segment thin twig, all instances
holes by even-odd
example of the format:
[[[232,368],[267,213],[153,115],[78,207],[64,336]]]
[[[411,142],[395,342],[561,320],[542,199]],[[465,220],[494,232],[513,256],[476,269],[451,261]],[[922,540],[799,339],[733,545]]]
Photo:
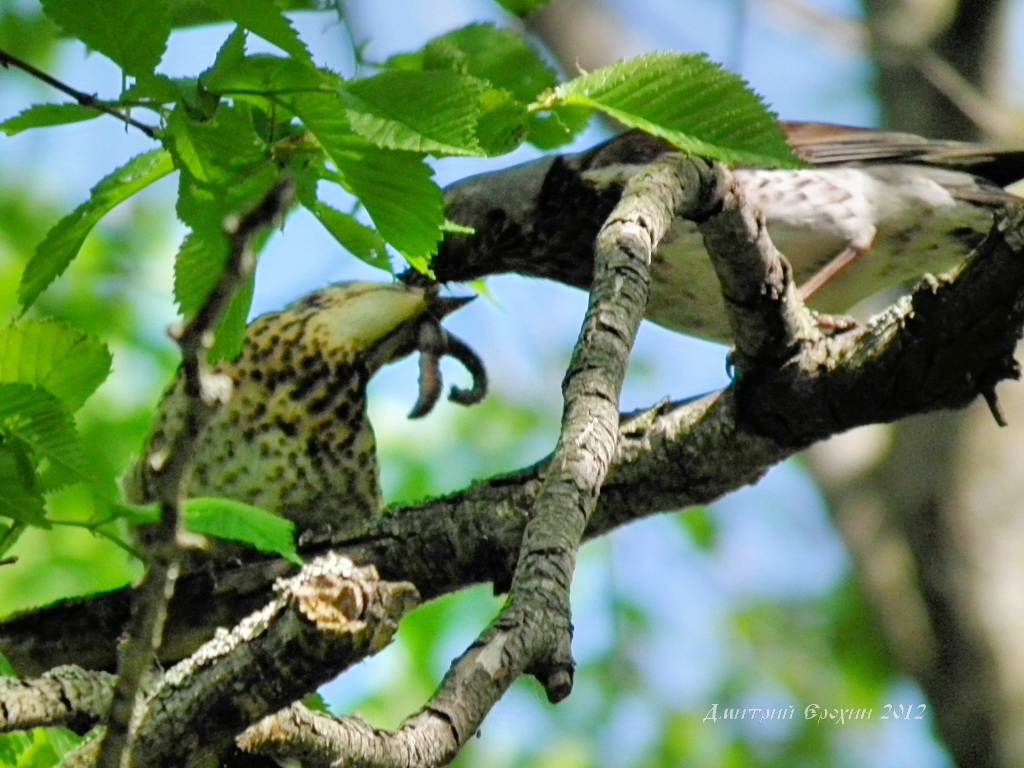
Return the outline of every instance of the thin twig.
[[[0,66],[6,67],[13,66],[20,69],[56,89],[74,98],[78,104],[115,117],[128,125],[138,129],[150,138],[156,138],[156,128],[131,118],[128,114],[109,106],[92,95],[79,91],[22,60],[5,51],[0,48]]]
[[[184,410],[181,429],[174,438],[169,452],[163,457],[148,456],[146,460],[152,472],[152,484],[161,509],[161,520],[146,533],[147,571],[136,597],[128,640],[121,649],[118,668],[119,677],[103,743],[97,763],[97,768],[116,768],[133,763],[131,726],[141,686],[161,646],[168,603],[173,595],[183,556],[183,549],[179,544],[181,533],[181,508],[190,471],[192,448],[216,410],[218,399],[208,391],[205,356],[212,342],[213,329],[234,295],[255,268],[254,241],[261,231],[275,225],[291,205],[295,184],[289,179],[275,185],[256,208],[240,219],[227,222],[225,228],[230,239],[229,255],[222,275],[194,317],[180,330],[172,333],[182,352],[182,368],[188,402]]]

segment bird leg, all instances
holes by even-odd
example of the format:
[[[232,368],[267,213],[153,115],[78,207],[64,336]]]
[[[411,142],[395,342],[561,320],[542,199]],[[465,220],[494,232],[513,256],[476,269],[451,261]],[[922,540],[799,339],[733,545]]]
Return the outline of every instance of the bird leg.
[[[805,302],[841,273],[854,262],[867,252],[868,248],[852,245],[848,245],[822,267],[799,287],[800,298]]]
[[[472,385],[468,390],[452,386],[449,396],[450,401],[465,405],[471,405],[480,402],[487,393],[487,375],[483,362],[467,344],[442,328],[435,318],[425,317],[420,324],[417,332],[416,347],[420,353],[419,364],[419,396],[409,415],[411,419],[423,417],[431,411],[440,397],[442,381],[439,365],[442,357],[449,355],[458,360],[472,374]]]

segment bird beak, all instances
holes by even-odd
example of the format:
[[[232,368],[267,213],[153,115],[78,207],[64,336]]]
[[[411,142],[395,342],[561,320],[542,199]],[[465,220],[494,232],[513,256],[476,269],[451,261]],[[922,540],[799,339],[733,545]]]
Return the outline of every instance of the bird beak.
[[[430,306],[432,315],[439,319],[443,318],[477,298],[475,296],[459,297],[447,297],[437,296],[431,302]]]

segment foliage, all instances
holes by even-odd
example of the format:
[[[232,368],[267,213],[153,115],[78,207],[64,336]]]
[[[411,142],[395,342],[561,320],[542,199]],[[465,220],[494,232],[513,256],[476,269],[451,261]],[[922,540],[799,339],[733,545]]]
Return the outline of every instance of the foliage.
[[[115,393],[86,402],[114,366],[148,370],[138,359],[172,361],[139,308],[104,296],[143,289],[146,266],[123,255],[117,235],[98,227],[117,207],[168,176],[177,182],[176,216],[188,228],[174,258],[173,295],[184,318],[197,312],[227,258],[223,223],[256,201],[285,172],[295,179],[302,205],[349,254],[389,274],[404,263],[424,272],[447,226],[429,158],[502,155],[526,143],[545,149],[561,147],[581,132],[594,111],[663,136],[684,150],[716,157],[785,165],[793,163],[770,114],[740,80],[700,56],[654,54],[562,82],[530,42],[507,30],[477,23],[440,36],[409,53],[389,58],[359,77],[345,77],[316,62],[282,8],[312,3],[111,0],[102,4],[44,0],[43,34],[27,37],[33,50],[4,42],[16,55],[44,64],[58,40],[53,26],[118,64],[126,76],[123,91],[99,103],[152,124],[153,146],[107,174],[71,213],[54,211],[40,200],[26,199],[0,217],[21,233],[9,250],[32,257],[0,266],[2,281],[18,285],[18,305],[1,307],[12,318],[0,333],[0,521],[6,527],[0,551],[31,541],[17,551],[25,565],[47,561],[50,593],[21,591],[31,577],[9,579],[0,610],[25,607],[14,595],[29,594],[37,601],[118,586],[138,572],[124,544],[125,523],[146,512],[123,505],[115,482],[146,427],[146,410],[122,408]],[[478,627],[493,611],[493,598],[476,592],[468,604],[436,603],[404,625],[415,684],[383,688],[367,701],[371,707],[397,691],[411,708],[421,703],[447,658],[431,626]],[[193,528],[294,555],[278,528],[253,530],[254,511],[222,501],[194,500]],[[226,19],[234,23],[218,50],[197,51],[194,75],[173,78],[159,72],[160,62],[177,29]],[[120,128],[100,109],[75,103],[41,103],[0,122],[7,136],[97,118],[110,121],[112,142]],[[70,746],[72,734],[39,732],[0,739],[0,764],[50,765]],[[214,356],[231,356],[238,350],[251,299],[251,286],[240,292],[218,329]],[[510,443],[524,436],[538,418],[533,410],[488,406],[487,419],[503,427]],[[413,457],[404,457],[401,495],[412,499],[434,491],[436,484]],[[628,669],[596,677],[601,697],[635,684]],[[713,545],[715,528],[700,514],[690,528],[705,550]],[[137,243],[146,224],[144,219],[124,226],[123,238]],[[278,54],[249,52],[254,35],[278,47]],[[358,201],[350,211],[330,202],[339,189]],[[512,13],[526,13],[542,3],[501,2]],[[458,425],[459,440],[470,441],[476,425],[469,419]],[[593,728],[612,721],[611,706],[594,715]],[[104,294],[101,287],[115,275],[120,289]],[[607,672],[606,658],[590,660],[590,668]],[[35,231],[46,216],[56,223],[46,231]],[[728,109],[712,110],[710,98],[728,103]]]
[[[94,226],[115,207],[168,174],[178,173],[177,215],[189,228],[175,262],[174,296],[186,319],[196,312],[218,278],[227,255],[224,221],[255,203],[284,172],[295,178],[301,201],[349,253],[382,270],[393,271],[389,247],[414,268],[425,272],[445,226],[441,195],[426,157],[502,155],[527,140],[547,148],[568,141],[583,127],[586,113],[599,110],[628,125],[656,131],[685,150],[725,159],[793,163],[773,117],[739,79],[699,56],[654,54],[560,83],[536,50],[515,34],[486,25],[472,25],[429,41],[418,51],[389,59],[368,76],[348,79],[316,63],[288,20],[272,1],[219,3],[219,11],[236,24],[206,69],[189,78],[169,78],[156,70],[174,27],[170,3],[111,2],[98,6],[61,0],[46,0],[43,10],[62,30],[119,64],[128,79],[121,96],[102,102],[107,109],[154,115],[153,137],[161,146],[131,159],[99,182],[84,202],[50,229],[23,270],[18,293],[23,312],[74,262]],[[28,364],[4,368],[8,391],[0,417],[0,475],[14,490],[0,513],[12,520],[8,542],[24,524],[47,526],[43,496],[49,490],[89,478],[77,456],[80,449],[70,415],[84,401],[83,388],[72,402],[62,401],[52,384],[19,372]],[[12,134],[104,115],[102,111],[77,104],[37,104],[0,124],[0,130]],[[251,285],[239,292],[219,326],[213,356],[233,357],[241,343],[251,298]],[[69,355],[52,361],[54,378],[99,384],[97,361]],[[322,199],[322,185],[336,185],[355,197],[374,225],[368,226]],[[258,35],[288,55],[247,54],[247,36]],[[12,326],[7,337],[24,336],[33,326]],[[711,109],[711,98],[726,100],[723,110]],[[81,337],[102,356],[100,341]]]

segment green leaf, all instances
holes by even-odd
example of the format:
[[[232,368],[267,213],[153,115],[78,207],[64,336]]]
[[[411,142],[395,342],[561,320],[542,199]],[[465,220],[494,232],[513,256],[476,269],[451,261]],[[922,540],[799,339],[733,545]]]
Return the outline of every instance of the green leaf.
[[[480,80],[451,72],[439,71],[386,71],[375,76],[346,83],[339,91],[352,130],[378,147],[444,155],[462,155],[479,156],[484,154],[476,138],[475,127],[481,111],[480,99],[485,89]]]
[[[256,54],[239,58],[233,46],[227,47],[233,40],[229,38],[213,66],[204,72],[201,77],[204,87],[214,92],[235,96],[241,92],[284,94],[308,91],[322,91],[333,95],[337,79],[332,73],[309,66],[297,61],[268,54]]]
[[[531,122],[534,118],[527,113],[525,105],[517,100],[507,91],[487,88],[481,95],[480,104],[480,115],[477,122],[476,135],[479,144],[488,155],[494,156],[508,153],[519,146],[531,130]]]
[[[23,320],[0,330],[0,382],[29,384],[39,387],[60,399],[69,412],[76,411],[106,378],[110,371],[112,359],[106,345],[85,333],[51,320]]]
[[[391,262],[386,249],[385,241],[377,231],[362,224],[352,216],[321,202],[312,201],[308,208],[335,239],[350,253],[371,266],[391,272]]]
[[[480,115],[477,121],[477,140],[488,155],[504,154],[519,145],[527,133],[551,134],[552,118],[528,115],[524,107],[546,89],[556,85],[556,75],[533,48],[519,36],[507,30],[500,30],[489,24],[474,24],[433,39],[417,53],[395,56],[388,60],[388,66],[397,70],[445,70],[482,80],[488,85],[480,95]],[[561,130],[558,143],[565,143],[573,134]],[[547,139],[548,146],[558,146],[553,140]]]
[[[547,4],[550,0],[497,0],[498,3],[509,12],[518,16],[523,16],[542,7]]]
[[[273,0],[204,0],[205,4],[212,10],[229,18],[243,28],[248,30],[285,51],[298,60],[307,63],[312,63],[311,54],[287,19]]]
[[[719,532],[717,522],[707,507],[693,507],[679,514],[676,518],[690,536],[694,544],[701,550],[707,552],[714,549],[719,537]]]
[[[110,58],[130,75],[140,75],[154,71],[161,59],[171,30],[170,0],[92,0],[86,3],[79,0],[41,0],[45,13],[67,33]]]
[[[315,692],[302,699],[302,702],[305,707],[314,711],[326,714],[330,714],[330,709],[324,697],[319,692]]]
[[[44,515],[44,500],[32,461],[26,449],[18,441],[6,440],[0,443],[0,487],[4,488],[0,496],[0,515],[25,524],[47,527]]]
[[[82,480],[88,479],[88,469],[71,416],[56,397],[37,387],[24,384],[2,383],[0,387],[0,433],[6,441],[15,441],[29,447],[37,459],[45,459],[56,469],[69,476]]]
[[[259,508],[233,500],[206,497],[186,500],[184,507],[184,524],[189,531],[248,544],[260,551],[279,555],[296,564],[302,564],[294,544],[294,524],[285,518]]]
[[[25,732],[0,734],[0,765],[4,768],[48,768],[58,765],[66,753],[82,742],[82,738],[63,728],[37,728]]]
[[[786,167],[801,167],[787,143],[774,115],[740,77],[721,69],[702,55],[656,53],[604,68],[561,85],[541,97],[535,108],[558,110],[564,106],[585,107],[602,111],[624,124],[664,138],[685,152],[727,162],[763,164]]]
[[[248,110],[244,107],[221,105],[212,119],[198,120],[191,117],[187,108],[179,104],[170,114],[163,137],[166,146],[173,154],[179,166],[187,169],[196,180],[204,184],[218,184],[229,188],[236,183],[239,173],[269,163],[269,151],[254,129]]]
[[[338,182],[362,202],[381,235],[390,243],[417,269],[426,270],[429,255],[435,251],[443,221],[443,194],[432,179],[433,171],[419,154],[378,149],[353,134],[345,118],[337,108],[337,101],[331,94],[315,93],[295,94],[290,103],[293,110],[317,140],[339,172]]]
[[[120,102],[124,104],[146,101],[156,104],[167,104],[176,102],[185,98],[185,94],[194,94],[196,89],[196,78],[173,78],[157,73],[149,73],[137,76],[133,84],[121,93]]]
[[[549,150],[562,146],[569,142],[578,134],[586,128],[590,118],[590,109],[566,106],[561,108],[557,112],[546,115],[533,115],[529,125],[529,142],[540,149]]]
[[[419,155],[366,148],[360,153],[339,153],[332,156],[348,190],[359,198],[382,236],[400,252],[414,268],[422,272],[427,270],[430,256],[434,253],[441,236],[440,228],[444,221],[443,193],[432,179],[433,171]]]
[[[431,40],[417,56],[422,69],[449,69],[485,80],[497,87],[508,91],[518,100],[528,103],[544,90],[556,86],[556,73],[545,63],[536,50],[521,37],[508,30],[498,29],[489,24],[472,24]]]
[[[44,104],[34,105],[0,124],[0,131],[10,136],[28,129],[61,125],[93,119],[103,114],[100,110],[75,103],[65,104]]]
[[[271,158],[269,150],[255,132],[247,105],[221,105],[213,119],[205,121],[193,120],[184,109],[176,109],[168,125],[167,140],[182,165],[177,206],[178,216],[192,228],[182,245],[175,262],[174,295],[185,318],[193,316],[222,275],[229,253],[229,240],[224,224],[230,217],[243,215],[260,202],[281,174],[278,164]],[[215,340],[210,352],[211,361],[234,358],[240,349],[252,295],[252,281],[248,280],[235,295],[215,330]],[[259,250],[270,233],[262,233],[254,247]]]
[[[28,308],[45,288],[65,270],[77,254],[85,238],[99,220],[118,204],[174,170],[171,156],[162,149],[138,155],[100,181],[92,190],[90,199],[55,225],[36,249],[24,271],[19,288],[19,299],[24,310]]]

